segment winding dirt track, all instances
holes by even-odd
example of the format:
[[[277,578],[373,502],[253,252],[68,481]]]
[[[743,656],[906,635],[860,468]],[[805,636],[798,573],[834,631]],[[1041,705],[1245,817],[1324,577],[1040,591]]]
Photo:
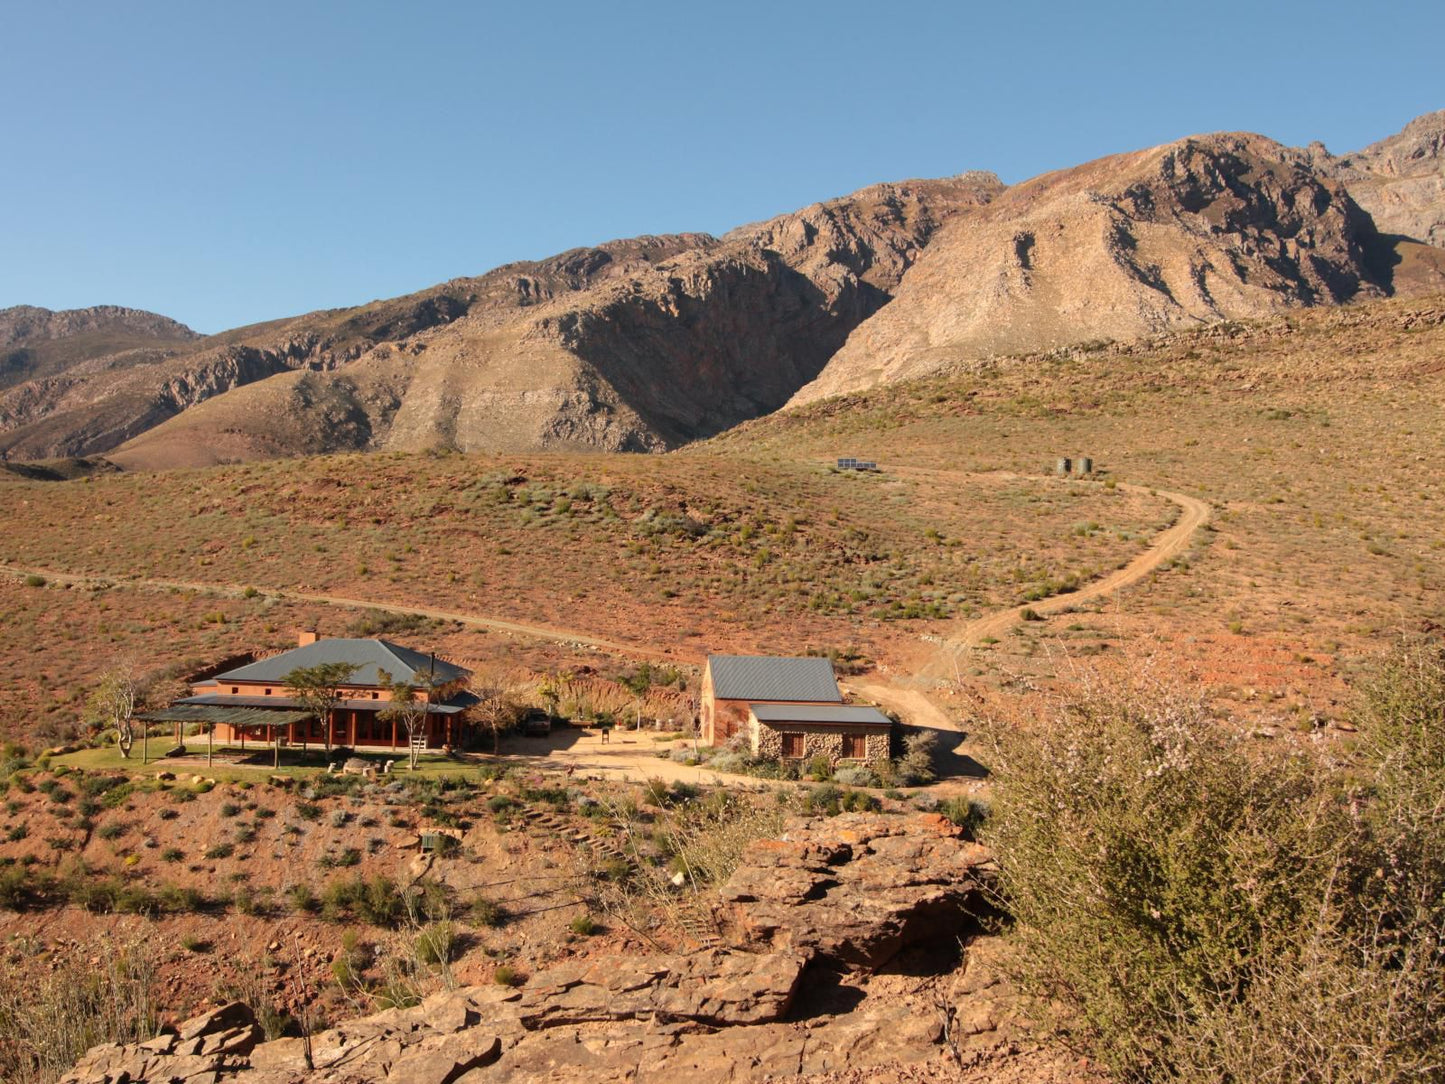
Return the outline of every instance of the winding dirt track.
[[[1128,493],[1161,497],[1177,505],[1182,512],[1174,524],[1159,534],[1152,545],[1120,568],[1071,592],[992,613],[968,622],[949,635],[933,658],[918,671],[918,678],[949,681],[956,676],[956,665],[961,654],[989,639],[996,639],[1023,620],[1023,612],[1029,608],[1041,615],[1057,613],[1081,602],[1114,594],[1139,582],[1188,548],[1192,535],[1209,520],[1210,508],[1205,502],[1184,494],[1120,483],[1116,487]]]
[[[265,596],[292,602],[313,603],[457,622],[468,626],[538,639],[583,646],[638,657],[662,659],[668,657],[664,652],[641,645],[616,642],[578,631],[475,614],[286,589],[260,589]],[[40,575],[50,582],[83,586],[109,586],[161,591],[179,590],[240,597],[246,589],[240,584],[155,579],[151,578],[70,573],[43,568],[0,565],[0,574],[19,576]]]

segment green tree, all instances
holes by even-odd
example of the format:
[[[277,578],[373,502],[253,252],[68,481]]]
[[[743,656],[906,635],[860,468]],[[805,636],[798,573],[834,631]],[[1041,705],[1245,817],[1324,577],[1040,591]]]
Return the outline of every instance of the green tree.
[[[386,721],[395,721],[404,728],[408,739],[408,763],[410,769],[416,770],[418,761],[418,753],[415,743],[417,733],[424,733],[429,707],[429,703],[425,695],[429,691],[427,686],[406,681],[394,680],[391,674],[383,670],[378,673],[382,687],[389,692],[391,706],[381,712],[379,717]]]
[[[326,752],[331,753],[332,715],[341,698],[339,689],[351,679],[356,669],[354,665],[343,662],[332,662],[294,669],[285,675],[283,680],[291,694],[303,707],[321,721]]]

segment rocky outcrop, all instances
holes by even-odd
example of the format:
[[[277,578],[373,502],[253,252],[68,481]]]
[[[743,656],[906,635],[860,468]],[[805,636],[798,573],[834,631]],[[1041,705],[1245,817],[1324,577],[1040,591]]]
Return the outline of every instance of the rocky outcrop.
[[[630,1019],[687,1020],[719,1027],[764,1023],[782,1019],[792,1002],[809,956],[792,952],[759,954],[714,950],[683,956],[604,957],[566,964],[535,976],[528,984],[517,1007],[518,1017],[527,1029]]]
[[[788,951],[806,952],[849,966],[879,968],[909,944],[958,936],[987,911],[983,890],[992,868],[986,848],[961,840],[958,828],[939,814],[926,814],[907,819],[847,814],[797,823],[779,839],[759,841],[749,846],[737,871],[721,891],[733,926],[750,942]]]
[[[421,1084],[496,1081],[760,1081],[770,1077],[843,1071],[866,1074],[881,1066],[952,1065],[1015,1049],[1019,1034],[1012,993],[986,965],[987,953],[923,997],[916,979],[871,997],[868,984],[897,955],[933,940],[955,952],[988,866],[988,855],[940,816],[846,815],[793,821],[782,839],[749,847],[720,901],[743,945],[678,955],[603,955],[564,962],[534,974],[522,988],[474,987],[438,993],[414,1008],[385,1010],[311,1036],[310,1050],[300,1037],[263,1042],[246,1006],[225,1005],[144,1043],[91,1049],[66,1079],[67,1084],[120,1084],[124,1081],[360,1082],[401,1080]],[[949,956],[926,946],[923,956]]]
[[[1360,150],[1337,157],[1318,144],[1311,147],[1313,165],[1344,183],[1357,203],[1370,214],[1381,233],[1400,236],[1445,249],[1445,109],[1418,117],[1399,132]]]
[[[1107,339],[1124,339],[1228,319],[1264,316],[1288,307],[1333,304],[1388,292],[1388,276],[1374,258],[1375,227],[1339,182],[1313,170],[1304,156],[1263,137],[1244,134],[1200,136],[1138,153],[1119,155],[1015,185],[979,212],[945,226],[903,282],[893,302],[854,332],[816,380],[793,397],[796,404],[932,372],[952,363]]]

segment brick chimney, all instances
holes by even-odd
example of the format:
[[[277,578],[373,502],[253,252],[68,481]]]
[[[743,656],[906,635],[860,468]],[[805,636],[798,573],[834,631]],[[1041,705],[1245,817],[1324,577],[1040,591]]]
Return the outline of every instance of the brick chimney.
[[[297,642],[299,647],[308,646],[317,642],[320,638],[319,633],[314,629],[309,630],[298,630]]]

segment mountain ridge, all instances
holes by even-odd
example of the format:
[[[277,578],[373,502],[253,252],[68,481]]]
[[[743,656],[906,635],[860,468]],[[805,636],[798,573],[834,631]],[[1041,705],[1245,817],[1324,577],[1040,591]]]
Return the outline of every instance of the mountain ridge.
[[[1006,186],[987,173],[881,184],[716,235],[687,233],[621,239],[442,283],[403,297],[283,319],[129,350],[90,350],[0,385],[0,459],[26,460],[103,455],[132,470],[345,450],[667,450],[771,411],[975,357],[1035,350],[1390,293],[1445,290],[1438,221],[1445,217],[1445,183],[1440,180],[1444,112],[1425,115],[1361,151],[1335,156],[1318,143],[1301,150],[1249,133],[1213,133],[1109,157]]]

